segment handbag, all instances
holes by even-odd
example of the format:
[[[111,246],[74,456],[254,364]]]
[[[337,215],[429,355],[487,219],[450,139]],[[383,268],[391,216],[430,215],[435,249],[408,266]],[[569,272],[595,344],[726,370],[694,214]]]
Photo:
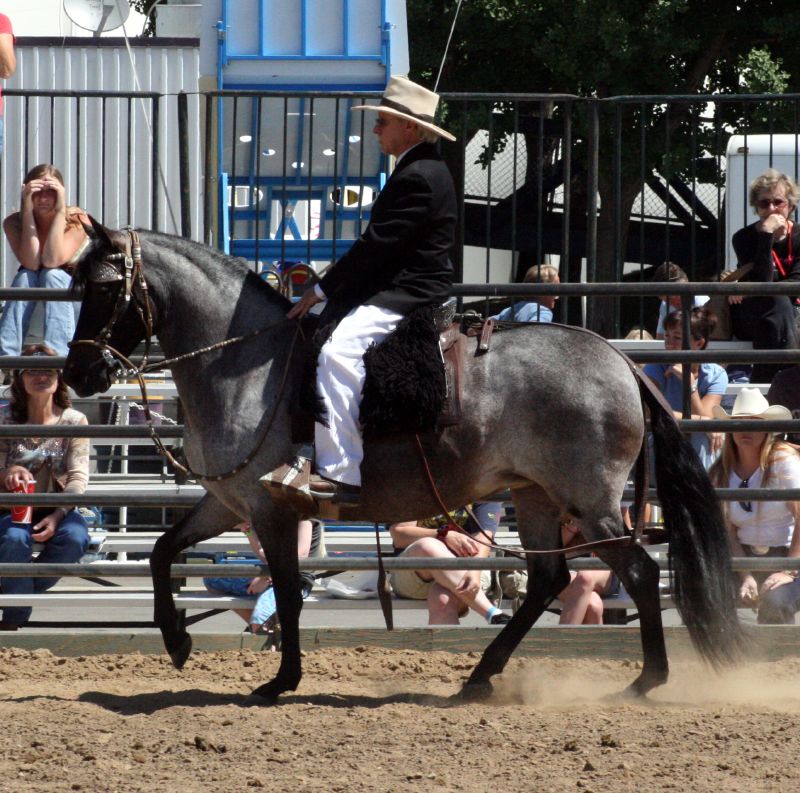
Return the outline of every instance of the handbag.
[[[733,335],[730,308],[727,295],[713,295],[705,306],[715,312],[717,323],[710,336],[710,340],[725,341],[731,340]],[[752,270],[754,264],[748,263],[734,270],[728,270],[721,274],[719,281],[723,283],[732,283],[740,281]]]

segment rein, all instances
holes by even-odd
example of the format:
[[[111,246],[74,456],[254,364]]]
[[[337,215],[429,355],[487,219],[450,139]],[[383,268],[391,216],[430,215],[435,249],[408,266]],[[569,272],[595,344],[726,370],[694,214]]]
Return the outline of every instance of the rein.
[[[204,474],[193,471],[178,461],[167,448],[155,428],[151,412],[144,373],[170,367],[175,364],[235,344],[250,340],[290,321],[286,317],[258,330],[235,337],[156,363],[147,363],[153,331],[153,325],[148,286],[144,278],[138,233],[131,228],[127,228],[128,237],[127,252],[112,253],[103,260],[102,265],[108,268],[102,276],[103,280],[124,280],[124,289],[120,290],[110,319],[94,339],[72,340],[69,347],[81,345],[95,347],[109,366],[115,368],[122,364],[127,378],[135,377],[140,388],[146,424],[149,428],[151,439],[160,455],[181,472],[198,480],[222,481],[233,477],[249,464],[258,452],[273,425],[286,385],[298,338],[302,333],[301,323],[297,323],[279,385],[277,395],[272,405],[268,419],[259,433],[256,442],[246,457],[228,471],[221,474]],[[130,303],[132,298],[145,328],[145,350],[138,366],[108,343],[114,327]],[[144,309],[139,303],[133,290],[135,285],[139,286],[143,294]],[[115,262],[123,261],[123,271],[118,270]]]
[[[510,549],[496,544],[483,528],[471,509],[467,507],[467,513],[477,525],[484,539],[479,539],[471,535],[453,521],[448,518],[448,524],[437,531],[437,537],[441,540],[446,542],[446,535],[450,532],[462,533],[471,537],[475,542],[489,548],[520,559],[525,559],[531,556],[564,556],[568,553],[572,554],[578,551],[590,551],[595,549],[621,545],[629,545],[637,540],[633,535],[604,539],[557,549],[541,550]],[[435,501],[442,511],[442,515],[449,516],[449,511],[443,501],[434,479],[418,433],[415,433],[416,444],[427,480]]]

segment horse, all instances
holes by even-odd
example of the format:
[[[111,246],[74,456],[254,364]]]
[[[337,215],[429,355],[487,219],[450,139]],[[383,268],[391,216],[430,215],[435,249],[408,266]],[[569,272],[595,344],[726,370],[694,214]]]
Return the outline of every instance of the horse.
[[[501,672],[516,646],[570,578],[561,549],[559,525],[563,515],[571,516],[589,542],[624,537],[620,503],[629,474],[645,448],[645,412],[649,412],[654,443],[657,486],[669,539],[674,599],[699,654],[715,667],[736,663],[744,640],[736,612],[736,597],[726,530],[713,487],[670,412],[644,384],[631,363],[603,339],[578,327],[534,323],[494,335],[488,353],[468,356],[463,365],[462,421],[453,426],[421,433],[421,444],[444,505],[453,508],[510,488],[523,548],[557,553],[527,556],[528,592],[523,604],[489,645],[459,694],[479,698],[492,692],[491,677]],[[184,455],[207,492],[194,508],[157,540],[150,562],[154,591],[154,618],[174,666],[181,669],[191,652],[191,638],[179,621],[170,586],[170,565],[178,553],[245,520],[251,523],[265,551],[274,585],[282,634],[282,657],[276,676],[252,692],[268,702],[297,687],[301,678],[299,623],[301,602],[296,545],[297,514],[287,504],[272,500],[259,483],[259,477],[294,458],[291,428],[293,394],[304,369],[295,348],[298,323],[285,317],[291,302],[260,279],[245,262],[186,239],[151,231],[113,232],[95,222],[91,243],[76,266],[73,288],[82,291],[82,306],[64,372],[65,381],[82,397],[107,390],[117,367],[153,329],[168,359],[185,415]],[[440,503],[431,491],[413,434],[366,438],[361,503],[346,517],[374,522],[399,522],[441,514]],[[635,603],[640,616],[643,666],[625,692],[638,697],[668,680],[668,667],[658,595],[659,567],[639,542],[605,544],[596,554],[612,568]],[[245,337],[222,348],[219,343]]]

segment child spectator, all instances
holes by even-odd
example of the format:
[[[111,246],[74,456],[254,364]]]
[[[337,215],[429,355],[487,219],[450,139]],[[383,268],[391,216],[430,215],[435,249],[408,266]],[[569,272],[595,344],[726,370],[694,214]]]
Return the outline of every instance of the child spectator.
[[[728,377],[724,368],[718,364],[704,363],[690,366],[691,419],[711,419],[714,406],[719,406],[728,386]],[[683,418],[683,364],[660,364],[652,363],[644,366],[643,371],[661,390],[677,418]],[[694,307],[690,316],[690,350],[704,350],[716,323],[716,316],[710,309]],[[718,453],[722,443],[722,436],[718,433],[696,433],[691,436],[692,444],[706,469],[710,466]],[[672,311],[665,320],[665,349],[670,350],[681,350],[683,345],[683,321],[681,311]]]
[[[665,262],[654,270],[652,281],[656,282],[679,283],[688,283],[689,279],[684,270],[679,266],[671,262]],[[662,295],[656,331],[656,339],[661,340],[665,337],[664,321],[669,313],[681,309],[681,295]],[[694,295],[693,300],[693,307],[703,306],[709,301],[709,297],[704,295]]]
[[[536,300],[518,301],[490,318],[499,321],[535,322],[553,322],[553,310],[558,299],[558,295],[548,295],[546,296],[539,296]],[[560,283],[558,269],[551,265],[533,265],[526,273],[522,283],[549,283],[556,284]]]

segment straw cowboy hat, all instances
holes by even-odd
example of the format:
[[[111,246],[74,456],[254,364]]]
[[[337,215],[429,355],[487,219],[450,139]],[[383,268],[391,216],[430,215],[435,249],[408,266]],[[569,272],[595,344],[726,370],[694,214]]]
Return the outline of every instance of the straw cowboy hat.
[[[757,388],[743,388],[737,396],[729,415],[720,405],[715,405],[712,410],[714,417],[718,419],[745,418],[754,418],[779,420],[792,418],[791,411],[784,406],[776,405],[770,406],[767,400]]]
[[[382,112],[412,121],[446,139],[452,141],[456,141],[456,137],[437,126],[433,122],[439,99],[438,94],[428,90],[403,77],[393,76],[389,81],[378,105],[366,105],[354,106],[351,110],[365,110]]]

